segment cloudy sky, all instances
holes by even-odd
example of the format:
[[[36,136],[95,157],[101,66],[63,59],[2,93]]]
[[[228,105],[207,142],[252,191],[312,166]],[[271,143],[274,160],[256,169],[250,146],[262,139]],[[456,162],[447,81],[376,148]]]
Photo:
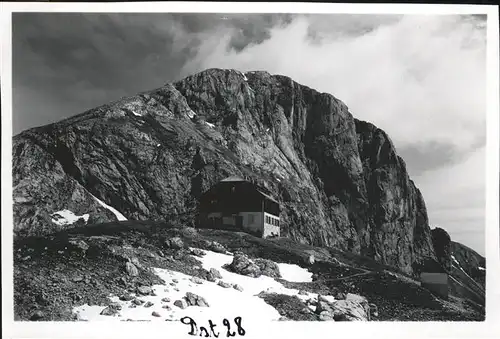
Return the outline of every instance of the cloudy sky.
[[[157,87],[211,67],[238,69],[242,71],[261,70],[289,76],[300,83],[335,96],[345,102],[354,116],[371,122],[388,132],[401,156],[405,159],[411,176],[424,195],[431,224],[447,229],[454,240],[461,242],[484,254],[486,106],[485,16],[411,16],[324,14],[312,15],[240,14],[95,14],[23,13],[13,15],[13,132],[56,121],[119,98]]]

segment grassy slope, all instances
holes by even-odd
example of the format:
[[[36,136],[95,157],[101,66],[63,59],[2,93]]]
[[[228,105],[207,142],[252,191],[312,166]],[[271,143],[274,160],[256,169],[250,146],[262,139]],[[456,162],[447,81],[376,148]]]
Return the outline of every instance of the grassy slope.
[[[28,320],[36,309],[44,312],[44,320],[72,320],[71,309],[77,305],[88,304],[106,305],[109,293],[119,295],[136,290],[137,286],[158,283],[160,279],[146,269],[151,266],[171,269],[192,275],[200,274],[196,267],[200,263],[192,257],[164,247],[165,240],[179,235],[188,246],[206,248],[206,240],[216,241],[222,244],[230,251],[243,251],[251,257],[265,258],[278,262],[294,263],[307,268],[316,275],[315,281],[308,283],[291,283],[282,281],[285,285],[318,293],[355,293],[365,296],[370,302],[378,306],[379,320],[484,320],[484,309],[459,298],[452,297],[449,301],[439,300],[409,277],[367,258],[361,257],[331,249],[323,249],[295,243],[288,239],[265,240],[243,233],[215,230],[199,230],[171,228],[161,223],[129,221],[89,226],[45,238],[34,238],[16,239],[15,244],[14,282],[15,286],[15,314],[17,320]],[[279,299],[267,296],[265,300],[275,306],[281,314],[292,319],[307,320],[307,316],[293,313],[304,305],[294,305],[294,300]],[[124,269],[127,258],[136,257],[141,264],[139,277],[129,277]],[[82,239],[90,246],[85,255],[71,243]],[[317,260],[314,265],[309,265],[307,258],[313,253]]]

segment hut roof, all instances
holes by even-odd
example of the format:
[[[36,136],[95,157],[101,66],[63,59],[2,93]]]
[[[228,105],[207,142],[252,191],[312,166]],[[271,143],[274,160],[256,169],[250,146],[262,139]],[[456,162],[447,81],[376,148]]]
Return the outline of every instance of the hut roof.
[[[226,178],[220,181],[223,182],[237,182],[248,181],[240,177],[236,176],[231,176]]]

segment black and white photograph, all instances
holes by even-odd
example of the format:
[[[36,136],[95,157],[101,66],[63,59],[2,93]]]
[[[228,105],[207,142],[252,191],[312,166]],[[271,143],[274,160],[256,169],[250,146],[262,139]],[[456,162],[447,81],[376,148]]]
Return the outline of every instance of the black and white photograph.
[[[495,286],[488,283],[490,268],[497,276],[499,258],[487,256],[489,240],[498,245],[498,197],[496,190],[496,224],[488,226],[487,189],[498,186],[498,139],[491,153],[489,123],[498,125],[489,107],[489,24],[498,27],[498,7],[480,5],[454,13],[332,12],[269,11],[247,3],[248,12],[228,12],[223,3],[204,13],[195,5],[170,13],[166,4],[156,12],[120,11],[119,3],[112,11],[72,10],[11,10],[9,24],[9,78],[2,74],[2,125],[11,131],[2,140],[2,238],[9,243],[10,278],[13,322],[32,324],[56,322],[96,324],[118,329],[125,322],[178,327],[186,337],[252,336],[257,326],[285,327],[293,323],[337,327],[339,322],[430,322],[483,323],[490,318],[488,304],[499,301]],[[496,180],[490,182],[488,164],[496,161]]]

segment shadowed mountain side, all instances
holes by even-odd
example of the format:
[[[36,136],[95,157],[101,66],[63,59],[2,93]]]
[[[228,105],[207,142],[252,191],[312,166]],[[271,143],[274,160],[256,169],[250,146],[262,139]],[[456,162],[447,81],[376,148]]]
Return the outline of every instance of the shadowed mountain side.
[[[41,235],[87,223],[97,223],[117,220],[117,215],[136,220],[173,220],[185,226],[192,225],[196,213],[199,196],[224,177],[235,175],[253,180],[273,193],[283,208],[281,216],[282,234],[300,243],[329,247],[365,256],[408,273],[425,268],[424,262],[438,262],[433,247],[424,199],[409,177],[404,162],[397,154],[395,148],[387,134],[372,124],[354,119],[345,104],[331,95],[300,85],[288,77],[261,72],[242,73],[232,70],[210,69],[174,83],[102,106],[54,124],[28,130],[15,136],[13,142],[14,229],[16,236]],[[58,221],[54,213],[68,210],[77,223]],[[102,206],[110,206],[117,210],[119,215]]]

